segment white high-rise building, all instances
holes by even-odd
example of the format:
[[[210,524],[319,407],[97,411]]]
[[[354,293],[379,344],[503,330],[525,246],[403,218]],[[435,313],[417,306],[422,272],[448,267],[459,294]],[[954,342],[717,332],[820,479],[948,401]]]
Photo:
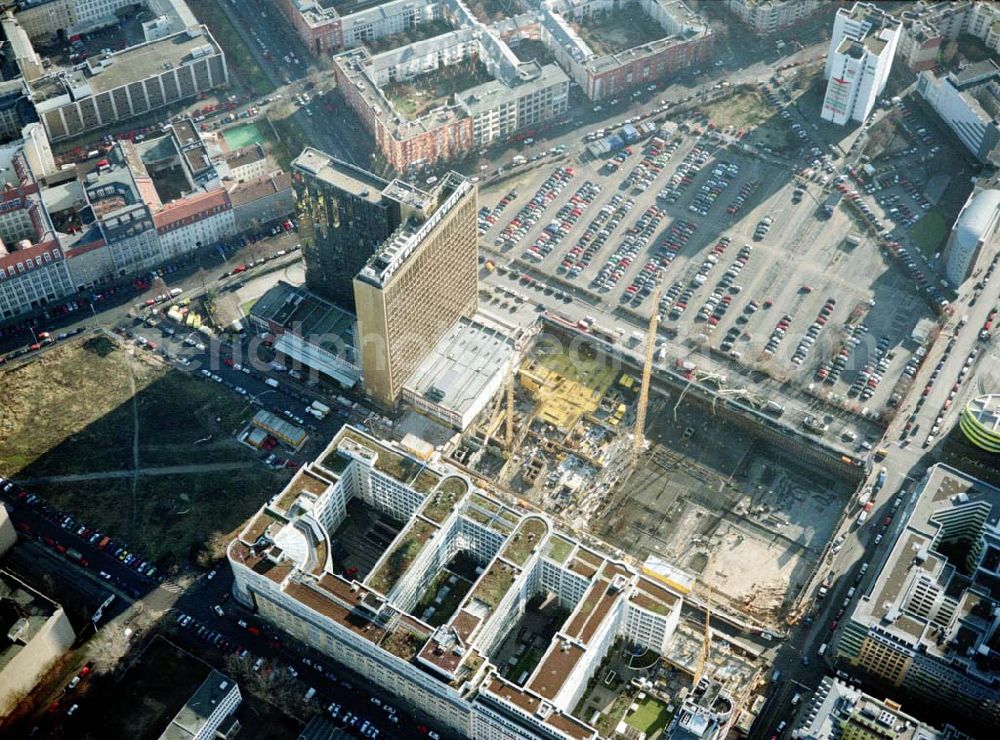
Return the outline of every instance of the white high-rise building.
[[[840,9],[836,14],[825,70],[825,77],[828,81],[821,114],[822,119],[841,125],[851,120],[864,121],[872,110],[887,81],[900,34],[901,22],[870,3],[856,3],[850,10]]]

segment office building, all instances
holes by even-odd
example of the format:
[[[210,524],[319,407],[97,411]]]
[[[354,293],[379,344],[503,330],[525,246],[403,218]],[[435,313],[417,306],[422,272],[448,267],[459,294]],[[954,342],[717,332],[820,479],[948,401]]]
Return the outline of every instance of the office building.
[[[0,667],[0,716],[5,716],[25,698],[53,664],[73,645],[75,634],[67,616],[60,605],[29,586],[8,571],[0,571]]]
[[[863,122],[873,109],[888,79],[900,33],[900,21],[871,3],[856,3],[851,9],[839,8],[836,15],[824,73],[827,85],[821,112],[822,119],[844,126],[849,121]]]
[[[160,740],[212,740],[223,723],[236,711],[242,700],[238,684],[230,678],[213,669],[206,679],[173,718],[160,736]]]
[[[300,206],[300,234],[303,239],[303,255],[306,266],[306,281],[309,289],[351,312],[355,311],[353,279],[380,245],[386,241],[412,210],[397,194],[406,190],[390,186],[389,182],[363,169],[339,160],[308,146],[292,163],[292,170],[301,175],[296,184]]]
[[[616,0],[551,0],[542,4],[540,27],[541,38],[559,63],[592,101],[610,99],[627,92],[668,78],[679,71],[700,65],[708,60],[713,52],[715,37],[709,25],[681,0],[633,0],[621,3]],[[626,5],[640,10],[648,20],[649,27],[662,29],[663,37],[628,49],[614,50],[594,49],[572,25],[611,12],[622,10]]]
[[[959,421],[959,428],[969,442],[979,448],[990,453],[1000,453],[1000,394],[988,394],[982,396],[978,396],[970,400],[962,411]]]
[[[1000,605],[995,594],[1000,574],[1000,490],[943,464],[935,464],[918,484],[912,509],[898,508],[896,516],[902,519],[902,529],[885,558],[873,560],[870,581],[860,581],[864,591],[849,614],[844,617],[834,656],[908,696],[930,705],[927,715],[952,719],[961,730],[1000,727]]]
[[[1000,68],[995,61],[989,59],[938,78],[932,71],[921,71],[917,84],[918,91],[978,162],[1000,164]]]
[[[945,266],[945,275],[951,285],[958,287],[972,275],[980,261],[988,261],[998,245],[997,232],[1000,225],[1000,190],[983,188],[973,191],[960,212],[952,228],[942,256]]]
[[[396,179],[386,187],[385,197],[404,205],[404,221],[367,261],[353,281],[362,369],[366,392],[375,402],[385,407],[393,407],[399,399],[403,384],[459,318],[473,316],[478,304],[478,286],[477,187],[468,179],[454,171],[442,177],[431,192],[425,192]]]
[[[515,509],[474,486],[460,471],[432,455],[424,457],[346,426],[315,461],[307,465],[249,521],[227,550],[235,579],[234,596],[266,620],[382,687],[400,703],[435,718],[449,734],[481,740],[577,739],[597,738],[597,731],[573,713],[618,637],[663,655],[679,625],[683,594],[561,531],[547,516]],[[528,610],[557,609],[559,615],[543,649],[514,674],[509,656],[524,654],[520,625]],[[373,553],[364,531],[387,542]]]
[[[360,379],[355,317],[342,309],[303,289],[278,280],[278,283],[259,298],[245,317],[255,332],[270,334],[277,359],[307,375],[334,382],[344,388],[353,388]]]
[[[469,319],[462,317],[448,330],[409,377],[402,388],[402,400],[412,407],[463,432],[478,417],[501,389],[508,376],[508,371],[516,361],[513,342],[503,329],[485,324],[480,317]]]
[[[962,736],[948,726],[942,731],[903,712],[900,704],[889,699],[880,700],[837,678],[825,676],[812,696],[802,699],[802,711],[796,721],[792,736],[804,740],[840,740],[844,738],[883,738],[895,740],[958,740]]]
[[[770,36],[788,29],[815,15],[827,5],[823,0],[726,0],[726,8],[751,30],[757,36]]]
[[[228,71],[224,53],[204,25],[188,28],[178,33],[121,50],[89,57],[82,65],[56,70],[31,78],[24,74],[34,106],[51,140],[55,142],[83,135],[106,126],[122,123],[140,115],[193,98],[228,84]]]

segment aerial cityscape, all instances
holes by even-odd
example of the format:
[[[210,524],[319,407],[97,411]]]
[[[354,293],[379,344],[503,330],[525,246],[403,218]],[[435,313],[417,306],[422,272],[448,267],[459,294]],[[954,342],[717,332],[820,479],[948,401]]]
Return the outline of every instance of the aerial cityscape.
[[[10,0],[0,7],[0,647],[0,738],[222,740],[461,740],[961,740],[1000,737],[1000,143],[1000,3],[982,0]]]

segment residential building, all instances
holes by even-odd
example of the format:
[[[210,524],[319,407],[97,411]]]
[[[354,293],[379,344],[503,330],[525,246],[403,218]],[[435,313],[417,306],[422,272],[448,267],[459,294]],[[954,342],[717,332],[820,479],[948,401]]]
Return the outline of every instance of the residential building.
[[[560,64],[591,100],[600,101],[667,78],[678,71],[705,63],[712,54],[715,38],[710,26],[681,0],[633,0],[629,3],[620,3],[616,0],[549,0],[542,4],[541,38]],[[583,19],[620,8],[627,4],[638,5],[649,19],[649,23],[663,28],[663,38],[626,50],[604,54],[595,52],[570,24],[571,20]]]
[[[597,731],[572,713],[617,639],[663,655],[679,625],[683,594],[563,532],[546,516],[513,508],[473,485],[460,471],[433,455],[419,458],[403,447],[377,439],[357,429],[344,426],[318,458],[302,467],[287,485],[260,509],[227,549],[235,581],[232,594],[262,618],[382,687],[402,704],[435,718],[449,733],[478,740],[596,739]],[[522,617],[539,603],[551,603],[562,611],[544,652],[523,676],[512,676],[509,663],[496,657],[517,644]],[[352,526],[354,512],[392,542],[376,553],[360,544],[350,551],[351,537],[339,534],[335,544],[330,534]]]
[[[969,197],[959,214],[952,228],[942,256],[945,267],[945,275],[951,285],[958,287],[970,277],[980,262],[988,260],[999,245],[997,239],[997,232],[1000,225],[1000,189],[976,189]]]
[[[355,317],[344,310],[301,288],[280,281],[255,302],[246,318],[255,331],[271,335],[279,360],[296,369],[304,368],[311,374],[333,382],[344,388],[353,388],[360,380]]]
[[[898,52],[900,60],[915,72],[933,68],[937,63],[944,44],[949,41],[956,41],[963,34],[969,34],[982,40],[987,47],[995,52],[1000,52],[1000,7],[989,0],[954,0],[950,2],[931,2],[920,0],[898,14],[903,26]]]
[[[303,255],[306,266],[306,281],[310,290],[327,298],[348,311],[355,311],[353,279],[380,245],[386,241],[408,215],[409,206],[393,195],[398,191],[387,181],[363,169],[339,160],[308,146],[292,163],[293,171],[300,175],[296,183],[300,208],[300,234],[303,239]]]
[[[890,737],[896,740],[946,740],[950,738],[958,740],[959,734],[949,727],[942,731],[903,712],[900,704],[889,699],[880,700],[837,678],[825,675],[813,695],[802,700],[804,709],[791,736],[804,740],[838,740],[849,737],[868,738]]]
[[[474,315],[478,302],[477,188],[469,179],[451,171],[428,193],[397,179],[386,187],[387,196],[403,205],[405,219],[389,238],[382,243],[353,280],[361,360],[366,393],[382,407],[393,407],[399,399],[403,384],[457,320]]]
[[[48,140],[39,123],[25,126],[22,140],[0,148],[0,181],[4,185],[0,198],[0,318],[10,318],[44,305],[67,299],[77,292],[136,274],[232,237],[236,232],[236,215],[228,194],[211,163],[205,144],[189,119],[172,123],[162,135],[137,143],[127,140],[116,143],[103,159],[69,170],[56,170]],[[290,201],[290,183],[286,174],[284,198]]]
[[[129,6],[137,5],[136,0],[18,0],[15,4],[15,18],[24,28],[32,40],[41,40],[61,34],[62,38],[103,28],[118,23],[118,12]]]
[[[994,590],[1000,571],[1000,490],[941,463],[931,467],[917,486],[912,509],[896,509],[903,520],[900,533],[883,559],[875,560],[867,582],[852,611],[841,620],[841,632],[836,642],[835,657],[930,707],[929,717],[951,717],[960,729],[1000,727],[1000,607]]]
[[[496,32],[479,22],[460,2],[454,6],[463,13],[461,29],[374,55],[362,47],[334,56],[334,72],[339,90],[374,139],[378,152],[396,171],[427,166],[462,156],[523,131],[543,126],[563,117],[568,109],[568,76],[555,65],[520,61]],[[456,65],[483,66],[491,80],[483,81],[425,108],[409,111],[397,107],[386,93],[390,86],[416,86],[423,75],[439,74],[443,68]]]
[[[318,55],[325,55],[404,32],[420,24],[438,20],[442,17],[440,0],[369,0],[354,4],[348,12],[348,7],[330,0],[280,0],[278,5],[283,15],[287,18],[311,53]]]
[[[283,171],[233,186],[229,191],[229,196],[233,209],[237,233],[252,230],[256,231],[264,224],[287,218],[296,213],[296,202],[291,175]]]
[[[893,16],[870,3],[856,3],[851,9],[839,8],[836,15],[824,72],[827,85],[821,112],[822,119],[841,125],[851,121],[863,122],[873,109],[888,80],[900,33],[900,22]]]
[[[216,736],[216,732],[236,710],[242,701],[241,693],[236,681],[213,669],[204,681],[186,703],[172,719],[160,736],[160,740],[213,740]]]
[[[917,83],[917,90],[979,163],[991,163],[1000,165],[1000,68],[995,61],[989,59],[941,77],[930,71],[921,71]]]
[[[223,154],[215,164],[220,177],[225,180],[241,183],[262,178],[269,174],[271,169],[268,163],[268,158],[260,142],[255,144],[230,151]]]
[[[788,29],[815,15],[828,5],[822,0],[726,0],[726,8],[758,36],[769,36]]]
[[[75,634],[67,616],[59,604],[32,588],[8,571],[0,571],[0,633],[6,636],[0,645],[0,716],[7,716],[29,693],[48,670],[75,642]]]
[[[37,113],[53,142],[79,136],[191,98],[228,84],[228,71],[224,53],[204,25],[189,28],[170,36],[109,53],[90,57],[80,66],[69,69],[59,69],[32,79],[25,76]]]

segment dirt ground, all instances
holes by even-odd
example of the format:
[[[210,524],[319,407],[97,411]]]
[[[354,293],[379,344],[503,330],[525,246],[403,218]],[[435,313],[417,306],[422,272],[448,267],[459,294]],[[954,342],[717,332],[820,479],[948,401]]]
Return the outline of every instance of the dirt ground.
[[[236,442],[231,433],[251,414],[250,406],[144,356],[135,355],[131,348],[103,335],[92,335],[49,350],[33,362],[0,373],[0,383],[19,390],[0,407],[0,474],[24,481],[26,486],[91,528],[143,544],[144,551],[164,567],[209,553],[219,556],[228,536],[288,477],[254,466],[254,453]],[[132,471],[187,466],[174,473],[132,475]]]
[[[658,403],[649,436],[657,443],[627,483],[628,491],[595,526],[597,533],[642,559],[654,554],[693,574],[734,608],[743,609],[766,622],[779,619],[830,537],[852,485],[796,461],[794,457],[713,416],[702,407],[682,403],[674,422],[673,403]]]

